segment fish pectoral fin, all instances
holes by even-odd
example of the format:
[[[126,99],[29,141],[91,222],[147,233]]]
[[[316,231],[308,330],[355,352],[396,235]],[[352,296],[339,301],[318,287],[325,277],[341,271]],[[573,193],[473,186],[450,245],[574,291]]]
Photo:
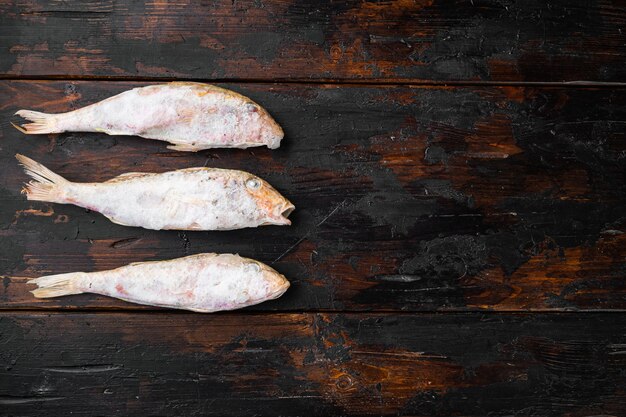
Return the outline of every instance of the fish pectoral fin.
[[[194,144],[180,143],[175,143],[172,145],[167,146],[168,149],[177,151],[190,152],[196,152],[205,149]]]
[[[104,134],[117,136],[120,135],[131,135],[133,134],[126,131],[119,131],[111,130],[100,128],[94,128],[95,131],[100,133],[104,133]]]
[[[198,223],[196,222],[194,222],[187,226],[187,230],[203,230],[202,226]]]
[[[176,197],[178,201],[186,204],[195,205],[206,205],[207,203],[206,199],[185,195],[179,195]]]
[[[191,123],[195,117],[197,112],[193,109],[182,109],[177,112],[178,114],[178,119],[179,117],[178,123]]]
[[[106,217],[113,223],[123,226],[130,227],[138,227],[137,225],[133,225],[127,224],[121,221],[120,221],[113,217],[107,216],[109,215],[103,215]]]

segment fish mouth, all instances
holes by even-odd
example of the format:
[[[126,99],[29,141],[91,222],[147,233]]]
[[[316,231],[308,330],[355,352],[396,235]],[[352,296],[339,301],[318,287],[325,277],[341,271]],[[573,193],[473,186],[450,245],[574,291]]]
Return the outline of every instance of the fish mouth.
[[[266,146],[270,149],[276,149],[280,147],[281,142],[283,138],[282,134],[278,135],[276,135],[272,136],[269,140],[266,141]]]
[[[281,142],[284,137],[284,132],[280,126],[274,121],[272,127],[267,134],[265,142],[266,146],[270,149],[276,149],[280,147]]]
[[[295,206],[293,205],[294,204],[288,203],[283,207],[283,209],[281,212],[281,216],[285,218],[285,219],[295,210]]]
[[[282,207],[282,209],[280,213],[279,218],[283,224],[287,225],[291,225],[291,221],[287,217],[295,210],[295,206],[292,203],[288,202]]]
[[[278,298],[284,294],[291,285],[285,276],[279,273],[267,265],[263,265],[264,271],[264,278],[267,284],[267,292],[265,298],[267,300],[272,300]]]
[[[282,281],[278,286],[277,288],[273,290],[269,297],[271,298],[269,299],[274,299],[278,298],[284,294],[290,286],[290,282],[285,278],[283,277]]]
[[[276,214],[270,217],[263,225],[291,225],[291,220],[288,219],[288,216],[295,210],[295,206],[291,203],[287,201],[287,202],[282,205],[276,210]]]

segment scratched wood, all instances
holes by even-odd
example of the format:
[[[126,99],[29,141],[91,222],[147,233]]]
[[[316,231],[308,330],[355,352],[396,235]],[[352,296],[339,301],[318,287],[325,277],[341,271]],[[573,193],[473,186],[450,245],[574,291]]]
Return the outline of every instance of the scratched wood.
[[[77,108],[141,84],[126,82],[0,82],[1,153],[0,264],[2,308],[146,308],[91,294],[44,300],[33,299],[25,280],[44,274],[109,269],[136,261],[168,259],[201,252],[235,252],[270,264],[289,278],[293,285],[281,299],[255,307],[259,310],[493,310],[626,309],[626,242],[625,225],[626,89],[486,87],[420,87],[263,84],[226,85],[261,102],[285,129],[286,136],[280,149],[214,150],[195,154],[168,151],[163,143],[138,138],[79,133],[26,137],[7,123],[19,107],[58,112]],[[248,170],[265,178],[296,205],[292,227],[268,227],[227,232],[152,231],[115,225],[99,214],[76,207],[26,201],[19,191],[26,177],[12,156],[19,151],[73,181],[100,181],[128,171],[158,172],[201,165]]]
[[[626,416],[626,333],[626,318],[622,315],[593,314],[543,315],[489,314],[485,316],[458,314],[434,315],[336,314],[214,314],[36,314],[0,313],[0,344],[14,348],[0,351],[0,415],[58,416],[133,415],[184,416],[315,416],[344,415],[365,416]]]
[[[275,80],[279,79],[390,80],[452,81],[459,80],[518,81],[626,81],[626,32],[626,2],[619,0],[535,0],[520,2],[509,0],[452,1],[448,0],[307,2],[258,0],[174,1],[121,1],[1,0],[0,5],[0,73],[10,76],[97,76]]]

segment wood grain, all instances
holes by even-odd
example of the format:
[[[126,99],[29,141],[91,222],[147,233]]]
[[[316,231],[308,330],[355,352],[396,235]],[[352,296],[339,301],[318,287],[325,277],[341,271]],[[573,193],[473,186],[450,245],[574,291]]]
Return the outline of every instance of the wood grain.
[[[272,0],[223,0],[196,2],[190,0],[129,2],[115,1],[2,0],[0,6],[0,73],[10,76],[113,77],[152,77],[202,79],[304,80],[309,79],[349,80],[474,81],[591,81],[626,82],[625,58],[626,54],[626,2],[619,0],[537,0],[518,2],[511,0],[452,1],[448,0],[307,2]]]
[[[494,309],[508,311],[583,309],[622,310],[626,307],[626,241],[625,226],[626,89],[486,87],[395,87],[271,84],[225,85],[262,103],[284,128],[286,136],[281,149],[217,150],[194,154],[168,151],[163,143],[138,138],[79,133],[41,136],[24,136],[7,123],[18,108],[61,112],[87,105],[142,83],[118,82],[4,82],[0,83],[0,179],[0,242],[1,308],[145,308],[103,297],[84,295],[44,300],[33,299],[26,278],[45,274],[108,269],[136,261],[168,259],[201,252],[232,252],[267,262],[289,278],[293,285],[283,298],[254,308],[260,310],[406,310],[413,311]],[[26,177],[12,156],[19,151],[73,181],[100,181],[128,171],[162,172],[196,165],[248,170],[265,178],[296,205],[292,227],[268,227],[228,232],[151,231],[114,225],[101,215],[74,206],[27,202],[19,191]]]
[[[332,415],[355,416],[486,416],[558,416],[625,415],[626,321],[623,315],[591,314],[560,315],[470,314],[421,315],[347,314],[219,314],[215,315],[179,314],[4,314],[0,315],[0,344],[13,347],[0,352],[0,415],[26,415],[121,416],[132,415],[187,416],[203,415],[236,416],[325,416]]]

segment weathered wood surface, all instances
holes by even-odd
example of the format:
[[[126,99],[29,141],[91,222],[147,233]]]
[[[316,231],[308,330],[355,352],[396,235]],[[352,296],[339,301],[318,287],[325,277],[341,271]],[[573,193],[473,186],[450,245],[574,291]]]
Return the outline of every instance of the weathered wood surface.
[[[426,88],[272,84],[226,85],[262,103],[284,128],[287,135],[280,149],[216,150],[194,154],[168,151],[163,143],[138,138],[79,133],[44,136],[25,136],[8,125],[12,115],[19,107],[58,112],[77,108],[140,84],[127,82],[47,82],[7,81],[0,83],[1,150],[0,263],[2,308],[144,308],[103,297],[84,295],[44,300],[33,299],[25,280],[44,274],[108,269],[136,261],[172,258],[206,251],[235,252],[269,263],[291,280],[293,286],[281,299],[254,308],[262,310],[410,310],[415,311],[492,309],[501,310],[626,309],[626,214],[626,130],[626,89],[483,87]],[[162,171],[202,165],[248,170],[265,178],[296,205],[292,227],[267,227],[228,232],[200,232],[152,231],[115,225],[100,215],[77,207],[26,201],[19,191],[26,178],[13,156],[17,151],[33,158],[73,181],[100,181],[128,171]]]
[[[281,80],[289,79],[465,81],[470,80],[507,81],[626,81],[626,2],[618,0],[570,0],[548,1],[478,0],[464,1],[430,0],[311,2],[252,0],[190,1],[121,1],[1,0],[0,5],[0,73],[11,76],[95,76]]]
[[[381,416],[626,416],[626,336],[624,315],[590,314],[547,315],[453,314],[438,315],[324,314],[214,314],[34,314],[4,313],[0,315],[0,345],[13,347],[0,351],[0,415],[59,416],[129,416],[278,416],[376,415]]]

